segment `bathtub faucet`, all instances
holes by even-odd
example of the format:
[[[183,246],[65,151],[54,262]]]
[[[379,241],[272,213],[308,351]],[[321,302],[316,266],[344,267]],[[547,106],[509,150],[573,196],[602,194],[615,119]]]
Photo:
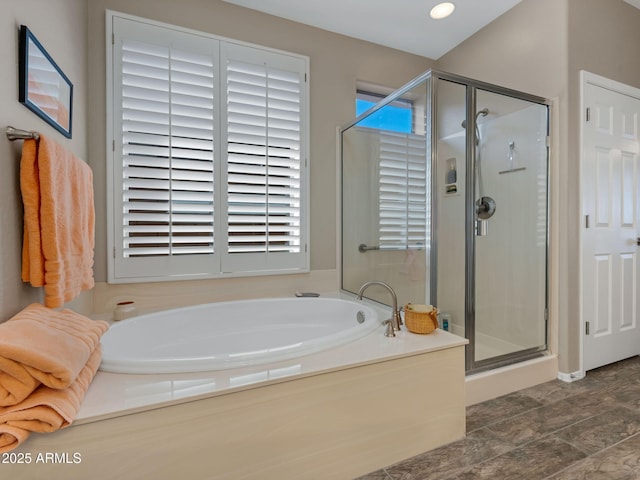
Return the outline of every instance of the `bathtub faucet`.
[[[402,323],[399,310],[397,304],[397,297],[395,292],[391,286],[381,281],[369,281],[362,285],[357,296],[358,300],[362,300],[363,293],[370,285],[379,285],[387,289],[390,293],[392,297],[392,317],[387,322],[387,329],[384,335],[392,337],[395,336],[395,331],[399,331]]]

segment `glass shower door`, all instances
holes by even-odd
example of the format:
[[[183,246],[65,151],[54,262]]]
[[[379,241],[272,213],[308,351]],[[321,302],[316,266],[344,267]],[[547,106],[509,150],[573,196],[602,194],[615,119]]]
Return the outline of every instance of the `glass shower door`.
[[[467,328],[471,342],[467,368],[472,371],[530,352],[534,354],[546,349],[547,328],[548,166],[548,106],[484,90],[477,88],[475,98],[475,127],[467,130],[467,135],[475,135],[472,160],[473,178],[473,204],[471,208],[473,221],[469,223],[468,241],[473,245],[469,276],[473,279],[472,297],[468,303]]]

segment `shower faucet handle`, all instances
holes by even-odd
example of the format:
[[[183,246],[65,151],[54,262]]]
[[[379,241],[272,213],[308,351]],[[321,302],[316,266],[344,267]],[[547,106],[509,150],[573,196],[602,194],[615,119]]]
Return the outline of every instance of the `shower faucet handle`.
[[[487,236],[488,234],[488,222],[487,220],[477,219],[476,222],[475,230],[476,236]]]
[[[480,197],[476,201],[476,214],[478,218],[482,220],[486,220],[492,217],[496,210],[496,204],[495,200],[491,197],[487,196]]]

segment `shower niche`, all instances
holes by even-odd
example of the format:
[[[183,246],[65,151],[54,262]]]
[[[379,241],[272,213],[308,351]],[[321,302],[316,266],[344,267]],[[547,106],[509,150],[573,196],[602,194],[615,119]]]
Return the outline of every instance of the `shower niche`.
[[[444,183],[445,181],[445,195],[451,195],[458,194],[457,171],[457,159],[453,157],[446,159],[445,176]]]
[[[549,102],[543,98],[431,69],[401,88],[341,129],[342,223],[342,290],[356,293],[364,282],[377,279],[393,285],[400,305],[410,302],[436,305],[453,333],[469,338],[466,354],[467,373],[490,369],[542,355],[547,349],[548,295],[548,224]],[[411,110],[411,125],[396,125],[387,118],[398,105]],[[384,304],[389,301],[385,292],[372,290],[369,297]]]

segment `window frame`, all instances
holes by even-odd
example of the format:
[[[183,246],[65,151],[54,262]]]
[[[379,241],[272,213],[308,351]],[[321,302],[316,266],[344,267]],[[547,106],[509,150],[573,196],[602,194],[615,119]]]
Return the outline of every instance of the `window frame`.
[[[309,150],[309,57],[252,44],[168,24],[107,10],[106,15],[107,50],[106,101],[107,133],[106,140],[107,185],[108,283],[128,283],[250,276],[275,275],[294,273],[304,273],[310,271],[309,250],[309,170],[308,166]],[[119,97],[118,86],[121,77],[116,64],[117,21],[140,23],[141,28],[148,26],[152,32],[159,28],[218,45],[214,55],[214,153],[213,166],[215,178],[214,189],[214,253],[202,255],[170,255],[153,257],[152,261],[144,258],[124,258],[123,250],[122,194],[124,190],[122,180],[122,133],[119,137],[115,134],[122,121],[121,107],[115,104]],[[245,49],[260,58],[264,57],[265,64],[271,59],[290,58],[300,75],[304,74],[304,79],[300,83],[300,234],[300,252],[295,253],[282,252],[279,256],[267,251],[262,254],[243,254],[243,261],[230,261],[235,254],[227,252],[227,234],[226,213],[227,209],[226,186],[227,143],[226,132],[226,88],[224,71],[225,45],[232,49]]]

